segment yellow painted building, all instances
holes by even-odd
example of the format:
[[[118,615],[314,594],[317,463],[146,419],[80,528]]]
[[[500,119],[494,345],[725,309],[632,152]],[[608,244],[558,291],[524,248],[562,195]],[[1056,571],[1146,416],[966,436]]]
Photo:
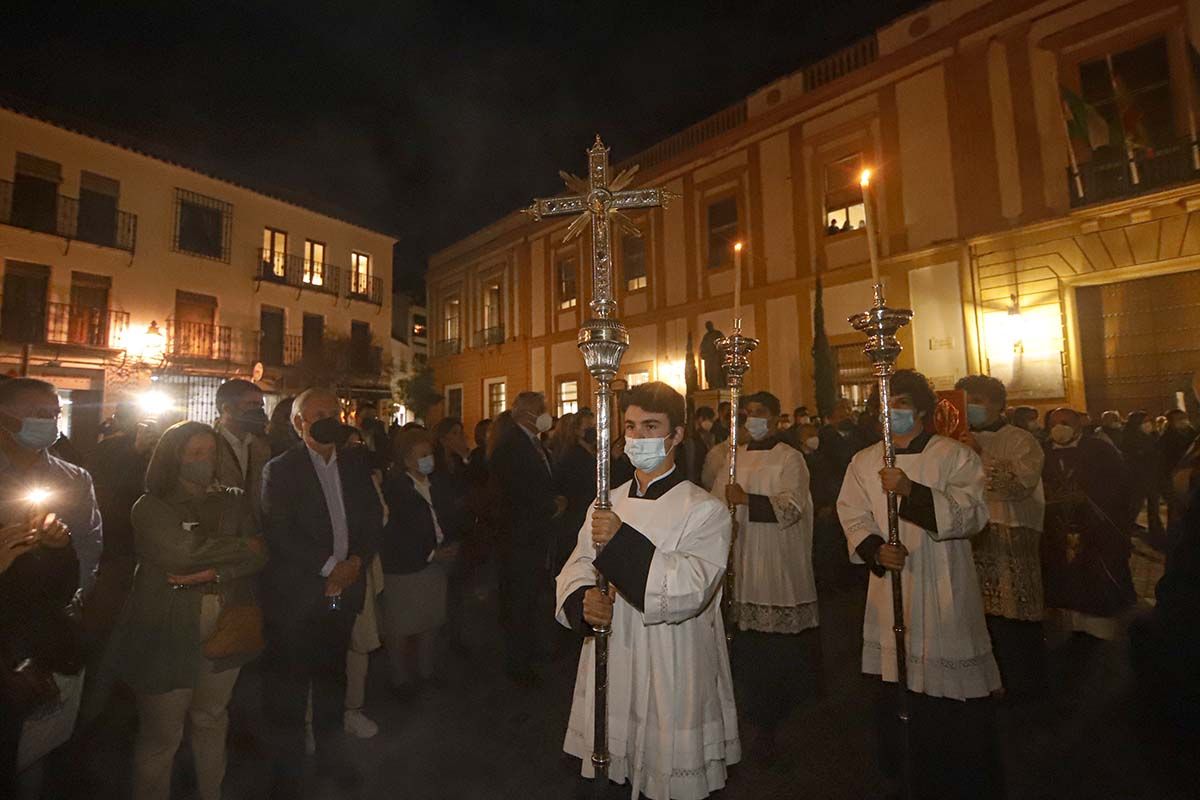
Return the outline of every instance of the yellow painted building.
[[[315,370],[332,371],[344,395],[390,400],[390,389],[379,373],[391,327],[392,237],[17,111],[0,108],[0,261],[4,291],[0,300],[0,371],[52,380],[70,406],[63,426],[86,447],[105,412],[123,395],[157,386],[191,418],[211,422],[215,388],[225,377],[258,377],[267,392],[275,396],[301,388]]]
[[[761,339],[746,384],[775,392],[787,407],[812,402],[812,317],[816,282],[823,283],[826,326],[835,349],[842,394],[858,399],[870,379],[858,334],[844,321],[871,301],[859,171],[873,168],[883,275],[890,304],[913,308],[913,324],[901,332],[901,366],[916,367],[943,389],[967,373],[986,371],[1007,381],[1012,403],[1159,411],[1175,405],[1200,363],[1200,155],[1195,142],[1194,41],[1200,41],[1200,3],[1195,0],[941,0],[895,21],[855,45],[772,83],[733,106],[625,161],[641,166],[636,185],[667,187],[682,199],[636,218],[645,236],[615,242],[619,312],[632,337],[621,374],[629,383],[658,378],[683,389],[688,338],[698,349],[708,321],[728,333],[732,316],[732,241],[747,243],[743,296],[746,332]],[[544,390],[559,413],[587,403],[592,388],[574,340],[590,299],[588,242],[561,243],[568,220],[533,224],[515,212],[433,256],[427,276],[432,362],[447,399],[440,411],[471,421],[498,413],[520,389]]]

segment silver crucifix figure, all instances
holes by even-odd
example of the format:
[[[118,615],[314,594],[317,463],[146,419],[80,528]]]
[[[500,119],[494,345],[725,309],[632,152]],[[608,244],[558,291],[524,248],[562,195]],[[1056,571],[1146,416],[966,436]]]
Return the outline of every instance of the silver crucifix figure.
[[[613,273],[611,251],[613,221],[628,235],[641,236],[640,231],[622,211],[631,209],[665,207],[676,195],[663,189],[626,189],[638,169],[635,165],[610,180],[609,151],[598,136],[588,152],[589,169],[586,180],[564,172],[559,173],[574,196],[537,199],[525,211],[535,222],[547,217],[577,214],[562,241],[571,241],[590,225],[592,234],[592,317],[583,323],[578,334],[578,346],[595,384],[595,412],[597,435],[596,510],[611,510],[610,483],[612,383],[629,342],[627,329],[616,319],[616,303],[612,287]],[[597,780],[606,780],[610,761],[607,729],[608,645],[609,627],[595,628],[595,723],[592,762]],[[607,580],[598,573],[597,588],[607,592]]]

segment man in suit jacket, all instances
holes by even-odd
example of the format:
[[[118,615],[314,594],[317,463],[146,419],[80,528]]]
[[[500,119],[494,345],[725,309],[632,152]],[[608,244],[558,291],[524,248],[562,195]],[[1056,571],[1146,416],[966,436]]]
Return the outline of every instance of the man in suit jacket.
[[[216,479],[221,485],[243,489],[250,498],[257,518],[261,516],[261,503],[262,471],[271,457],[270,445],[265,436],[268,418],[265,412],[263,393],[255,383],[241,379],[225,381],[216,392],[216,404],[220,415],[215,427],[217,432]]]
[[[306,705],[311,685],[318,774],[332,778],[344,791],[360,781],[342,755],[342,726],[345,692],[345,658],[356,614],[364,607],[365,569],[378,549],[382,523],[382,508],[365,459],[349,450],[339,453],[336,444],[341,434],[338,397],[326,389],[309,389],[295,400],[292,422],[304,443],[270,461],[264,470],[262,496],[264,528],[270,559],[262,575],[261,590],[267,643],[264,701],[276,744],[273,797],[299,796],[304,762]]]
[[[555,521],[565,510],[567,502],[557,491],[548,456],[540,441],[540,434],[550,430],[552,422],[542,393],[522,392],[513,403],[512,416],[518,426],[502,439],[493,453],[488,465],[509,511],[508,540],[501,543],[501,614],[506,633],[508,673],[515,682],[528,685],[538,682],[532,666],[542,621],[552,617],[550,605],[542,614],[538,603],[544,593],[549,604],[552,577],[547,568]]]

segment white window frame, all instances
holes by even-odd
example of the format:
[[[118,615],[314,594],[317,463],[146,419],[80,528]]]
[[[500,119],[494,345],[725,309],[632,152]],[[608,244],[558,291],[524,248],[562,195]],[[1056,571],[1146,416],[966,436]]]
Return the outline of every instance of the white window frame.
[[[482,413],[481,418],[490,418],[494,419],[497,414],[505,410],[508,402],[507,389],[507,376],[498,376],[500,377],[487,378],[483,380],[481,402]],[[504,388],[504,397],[501,410],[494,415],[490,406],[490,387],[501,384]]]

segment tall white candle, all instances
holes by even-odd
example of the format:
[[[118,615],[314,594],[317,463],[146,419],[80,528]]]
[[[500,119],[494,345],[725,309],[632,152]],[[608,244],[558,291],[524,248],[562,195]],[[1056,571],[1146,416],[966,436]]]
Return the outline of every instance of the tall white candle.
[[[878,259],[878,250],[875,232],[875,225],[873,203],[873,194],[870,182],[871,172],[868,168],[862,171],[860,182],[863,192],[864,211],[868,249],[872,274],[873,284],[880,284],[880,277]]]
[[[734,244],[734,266],[735,270],[734,289],[734,325],[735,329],[740,330],[741,326],[741,295],[742,273],[742,257],[743,245],[741,241]]]

